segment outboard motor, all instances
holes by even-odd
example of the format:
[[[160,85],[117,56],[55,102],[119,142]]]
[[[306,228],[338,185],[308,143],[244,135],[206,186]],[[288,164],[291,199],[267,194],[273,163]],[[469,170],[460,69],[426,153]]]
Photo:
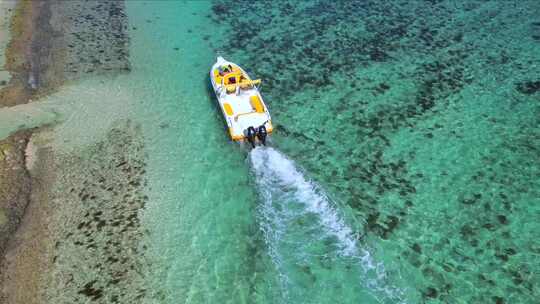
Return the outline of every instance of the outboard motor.
[[[267,134],[266,126],[262,125],[258,128],[257,136],[259,140],[260,140],[263,145],[265,145]]]
[[[254,127],[253,126],[249,126],[247,130],[247,138],[248,140],[251,144],[254,149],[255,147],[255,138],[257,135],[257,133]]]

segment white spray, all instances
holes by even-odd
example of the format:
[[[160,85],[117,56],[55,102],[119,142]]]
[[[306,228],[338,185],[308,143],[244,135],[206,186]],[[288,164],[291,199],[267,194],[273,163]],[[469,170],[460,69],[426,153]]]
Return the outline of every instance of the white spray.
[[[344,221],[331,201],[318,185],[306,179],[300,170],[295,166],[294,162],[275,149],[267,147],[257,147],[251,151],[249,157],[255,177],[257,186],[263,201],[259,208],[261,227],[271,256],[279,274],[285,303],[289,300],[288,292],[291,282],[284,265],[286,257],[282,256],[285,246],[295,251],[296,261],[302,263],[309,258],[302,250],[302,244],[288,244],[287,233],[294,233],[290,227],[307,216],[316,217],[317,227],[307,227],[314,231],[310,235],[320,241],[325,238],[330,238],[334,240],[333,255],[349,261],[358,267],[363,277],[358,280],[381,302],[403,302],[403,293],[400,289],[389,286],[383,265],[374,261],[368,250],[360,246],[351,229]],[[305,240],[306,244],[311,240]]]

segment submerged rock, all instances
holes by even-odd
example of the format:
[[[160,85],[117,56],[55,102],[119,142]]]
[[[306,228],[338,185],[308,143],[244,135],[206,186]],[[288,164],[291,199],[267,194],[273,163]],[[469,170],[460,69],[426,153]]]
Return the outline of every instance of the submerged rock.
[[[540,91],[540,80],[536,81],[529,81],[521,82],[516,85],[516,88],[519,92],[523,94],[530,95],[534,94]]]

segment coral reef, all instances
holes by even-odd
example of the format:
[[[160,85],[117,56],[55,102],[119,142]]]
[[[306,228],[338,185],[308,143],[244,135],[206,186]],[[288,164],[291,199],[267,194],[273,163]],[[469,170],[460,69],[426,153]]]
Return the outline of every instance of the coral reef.
[[[111,131],[104,140],[82,152],[59,158],[56,173],[58,177],[52,197],[53,209],[62,210],[55,214],[50,224],[54,251],[51,260],[53,272],[47,290],[47,302],[78,302],[87,299],[101,303],[131,303],[140,302],[145,296],[145,286],[142,273],[147,266],[144,261],[143,252],[146,247],[140,223],[140,214],[148,198],[142,191],[146,184],[145,174],[145,157],[140,132],[137,127],[127,123],[121,123]]]
[[[536,45],[538,3],[526,1],[517,6],[508,2],[473,1],[459,4],[448,1],[308,1],[299,3],[290,1],[262,2],[238,1],[232,4],[215,0],[211,20],[228,28],[228,38],[214,44],[215,49],[253,69],[252,74],[265,82],[264,93],[277,123],[277,143],[348,207],[367,233],[365,241],[374,237],[397,264],[403,262],[411,266],[404,276],[417,277],[413,286],[422,302],[481,302],[488,299],[496,303],[528,303],[538,298],[537,281],[532,274],[539,266],[529,264],[538,251],[529,241],[539,237],[532,214],[538,202],[538,146],[540,110],[537,101],[539,56],[531,51]]]

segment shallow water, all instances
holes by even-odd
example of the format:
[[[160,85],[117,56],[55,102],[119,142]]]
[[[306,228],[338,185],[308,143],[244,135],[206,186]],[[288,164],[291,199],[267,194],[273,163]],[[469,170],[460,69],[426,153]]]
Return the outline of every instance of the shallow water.
[[[540,187],[538,77],[540,73],[538,2],[477,1],[460,4],[448,1],[301,1],[238,1],[126,1],[129,20],[131,72],[116,77],[90,78],[72,86],[59,97],[74,101],[78,85],[89,92],[87,99],[95,101],[65,118],[74,128],[63,127],[62,140],[78,142],[76,129],[91,129],[96,136],[116,118],[99,114],[99,110],[122,111],[117,118],[128,119],[141,127],[147,158],[148,202],[142,218],[149,245],[145,255],[154,262],[148,274],[148,303],[475,303],[533,303],[540,295],[538,278],[540,249],[538,228]],[[206,75],[217,54],[243,65],[254,77],[263,78],[262,92],[277,126],[270,147],[251,150],[229,141]],[[110,100],[95,90],[110,92]],[[90,127],[94,115],[99,128]]]
[[[148,141],[150,201],[145,217],[154,245],[151,251],[159,262],[154,273],[156,290],[168,301],[289,303],[366,302],[477,301],[486,297],[493,301],[529,302],[537,296],[534,274],[536,250],[529,242],[537,234],[533,227],[538,201],[538,162],[534,158],[538,133],[538,104],[533,101],[538,95],[521,93],[519,83],[533,82],[539,58],[532,50],[535,39],[516,40],[514,35],[536,30],[532,24],[537,5],[531,2],[527,19],[521,9],[502,2],[478,3],[458,7],[443,3],[427,6],[403,3],[327,4],[306,1],[295,8],[285,2],[244,4],[233,10],[207,2],[128,2],[128,14],[132,24],[130,88],[140,101],[139,118]],[[267,83],[262,87],[278,128],[272,144],[279,150],[254,150],[248,157],[244,149],[228,141],[206,77],[207,70],[217,53],[240,63]],[[503,26],[520,15],[520,25]]]
[[[147,141],[150,202],[145,213],[145,221],[154,239],[151,251],[158,264],[153,275],[157,296],[172,301],[183,299],[188,303],[208,302],[319,303],[338,300],[342,302],[363,300],[368,302],[400,300],[402,291],[386,278],[384,266],[371,258],[366,248],[356,240],[356,235],[342,217],[336,205],[315,189],[308,190],[307,196],[293,199],[276,195],[268,198],[264,191],[279,193],[280,189],[265,181],[259,159],[254,150],[248,158],[245,148],[229,142],[224,131],[224,126],[207,82],[208,63],[214,60],[215,54],[207,45],[222,36],[213,28],[208,27],[210,3],[194,3],[162,2],[158,3],[128,2],[128,14],[132,23],[130,56],[132,69],[129,79],[137,83],[132,93],[140,99],[140,119]],[[295,175],[289,187],[304,188],[311,184],[295,166],[293,161],[277,152],[262,156],[286,166],[282,168],[271,168],[278,177],[289,172]],[[292,212],[291,223],[276,223],[274,208],[283,208],[282,212]],[[287,237],[283,240],[272,238],[281,234]],[[329,234],[321,240],[317,233]],[[285,225],[281,231],[275,225]]]
[[[261,201],[258,210],[257,218],[263,232],[268,251],[279,274],[282,300],[287,303],[328,303],[336,301],[351,302],[403,302],[403,292],[392,286],[387,280],[384,265],[375,261],[363,244],[357,241],[357,236],[344,220],[337,207],[317,184],[305,178],[303,172],[297,168],[292,160],[273,148],[259,147],[250,152],[249,157]]]

